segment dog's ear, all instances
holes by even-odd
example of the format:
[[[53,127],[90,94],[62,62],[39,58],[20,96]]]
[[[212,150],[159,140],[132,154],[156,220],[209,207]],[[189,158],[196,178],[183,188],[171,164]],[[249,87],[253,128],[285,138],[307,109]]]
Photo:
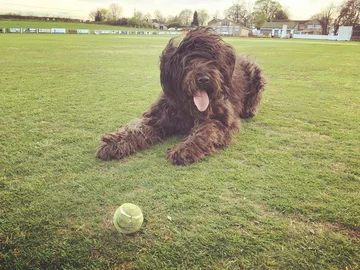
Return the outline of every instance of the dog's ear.
[[[163,90],[166,96],[175,97],[177,89],[181,83],[181,77],[182,75],[179,69],[179,66],[181,62],[181,58],[178,53],[178,48],[175,44],[175,38],[172,38],[168,43],[162,53],[160,57],[160,79]]]
[[[230,45],[226,44],[222,44],[221,48],[217,55],[216,55],[219,65],[219,69],[220,71],[223,76],[224,86],[223,91],[223,95],[227,98],[227,96],[231,93],[229,92],[232,87],[232,77],[234,72],[236,60],[236,55],[233,48]]]
[[[173,62],[172,64],[171,58],[173,57],[175,50],[176,52],[176,48],[174,45],[174,38],[170,39],[170,40],[160,56],[160,79],[163,90],[167,96],[171,88],[171,78],[170,78]]]

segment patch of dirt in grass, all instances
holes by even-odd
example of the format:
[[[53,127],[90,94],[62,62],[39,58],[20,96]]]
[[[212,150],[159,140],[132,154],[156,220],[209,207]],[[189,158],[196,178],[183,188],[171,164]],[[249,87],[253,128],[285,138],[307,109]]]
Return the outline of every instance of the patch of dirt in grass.
[[[351,238],[357,240],[355,241],[360,241],[360,229],[354,229],[346,227],[340,224],[334,223],[323,223],[322,225],[330,231],[335,232],[340,234],[345,235]]]
[[[119,266],[116,266],[111,269],[115,270],[123,270],[134,269],[134,267],[132,263],[126,263]]]
[[[283,219],[284,217],[284,215],[277,211],[272,210],[270,209],[265,205],[263,203],[257,202],[252,201],[251,203],[255,208],[257,212],[261,218],[279,218]]]
[[[314,222],[306,220],[304,217],[298,216],[296,217],[291,217],[290,219],[291,227],[296,228],[300,226],[307,230],[310,234],[323,233],[326,229],[326,231],[335,233],[343,235],[348,237],[358,242],[360,241],[360,230],[358,229],[350,228],[345,226],[338,223],[323,222],[315,221]]]
[[[331,232],[340,234],[348,237],[356,241],[360,241],[360,229],[350,228],[338,223],[323,222],[315,221],[311,221],[302,216],[290,216],[284,215],[279,212],[270,210],[265,205],[258,202],[252,202],[252,204],[256,209],[261,218],[274,218],[285,219],[289,220],[290,224],[289,229],[292,230],[298,231],[299,229],[309,233],[309,234],[314,235],[312,234],[322,233],[326,230]]]
[[[323,141],[327,141],[331,139],[329,136],[325,135],[315,132],[303,132],[302,134],[307,138],[315,139],[318,140]]]
[[[222,190],[221,194],[219,195],[219,199],[229,204],[241,203],[242,201],[246,201],[247,198],[244,195],[241,191],[236,189],[237,188],[230,187]]]
[[[345,164],[337,162],[338,163],[333,163],[332,166],[332,170],[335,171],[346,171],[347,167]]]
[[[236,259],[232,258],[225,258],[218,260],[215,265],[214,264],[212,269],[246,269],[245,265],[241,263]]]
[[[102,206],[102,208],[105,213],[104,218],[103,216],[102,224],[101,222],[102,227],[107,228],[112,228],[113,226],[113,217],[114,213],[116,210],[118,206],[113,205],[109,204],[106,204]]]

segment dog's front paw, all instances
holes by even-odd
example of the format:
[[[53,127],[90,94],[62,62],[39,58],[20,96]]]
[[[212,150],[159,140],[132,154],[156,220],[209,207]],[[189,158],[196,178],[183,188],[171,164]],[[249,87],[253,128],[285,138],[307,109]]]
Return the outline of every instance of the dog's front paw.
[[[246,119],[254,117],[256,115],[256,111],[255,110],[247,109],[243,111],[240,116],[241,118]]]
[[[172,148],[168,149],[167,154],[167,160],[171,162],[172,164],[177,165],[183,165],[190,164],[196,162],[203,156],[195,151],[197,150],[184,146],[177,145]]]
[[[124,157],[123,150],[122,152],[116,144],[110,144],[105,143],[101,144],[96,153],[96,157],[102,160],[108,161],[106,160],[120,159]]]
[[[97,158],[107,161],[108,160],[118,160],[134,152],[134,146],[122,140],[121,134],[117,134],[113,133],[115,134],[109,134],[105,135],[101,138],[102,142],[102,143],[98,149],[96,155]]]

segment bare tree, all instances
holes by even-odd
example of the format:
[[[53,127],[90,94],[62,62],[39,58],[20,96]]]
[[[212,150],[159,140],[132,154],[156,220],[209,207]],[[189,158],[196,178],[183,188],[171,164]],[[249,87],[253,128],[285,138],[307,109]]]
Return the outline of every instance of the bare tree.
[[[353,26],[353,27],[359,24],[360,22],[360,0],[348,0],[341,6],[341,10],[339,16],[335,19],[334,26],[334,33],[337,34],[340,26]]]
[[[89,19],[92,21],[95,21],[96,14],[96,10],[92,11],[91,11],[89,15]]]
[[[140,11],[135,11],[133,15],[133,19],[134,18],[138,20],[143,20],[144,18],[144,14]]]
[[[240,2],[241,1],[237,1],[237,3],[232,5],[231,7],[226,10],[225,9],[224,16],[238,23],[240,23],[242,17],[245,10]]]
[[[201,8],[198,12],[198,17],[199,25],[202,26],[203,26],[207,24],[207,20],[209,19],[209,15],[207,11],[208,10],[202,9]]]
[[[258,14],[261,13],[262,13],[265,15],[266,21],[271,22],[275,17],[276,13],[283,9],[282,8],[281,4],[276,1],[272,0],[256,0],[255,5],[255,9]]]
[[[177,16],[172,15],[168,15],[166,18],[166,22],[169,23],[174,23],[176,21],[177,17]],[[180,25],[180,22],[179,23]]]
[[[275,14],[274,20],[289,20],[289,15],[285,10],[281,9],[282,10],[277,11]]]
[[[148,21],[152,19],[152,15],[150,13],[146,13],[144,16],[144,19]]]
[[[178,16],[173,16],[171,15],[167,17],[166,21],[168,25],[169,28],[175,27],[176,28],[180,28],[182,25],[180,20]]]
[[[179,15],[179,18],[182,24],[182,25],[189,26],[191,23],[191,19],[193,14],[191,10],[189,9],[185,9],[181,11]]]
[[[166,19],[160,10],[158,10],[158,9],[154,11],[154,16],[158,23],[165,23],[166,21]]]
[[[109,5],[109,8],[107,14],[107,19],[110,21],[115,21],[121,18],[122,13],[123,9],[122,8],[119,4],[115,3],[113,3]]]
[[[252,26],[252,18],[253,16],[252,11],[252,7],[244,1],[239,1],[239,0],[224,12],[226,17],[236,22],[248,27]]]
[[[264,13],[260,12],[254,12],[253,15],[253,21],[254,25],[256,28],[260,28],[267,20],[266,15]]]
[[[215,13],[213,15],[214,18],[219,18],[220,14],[220,10],[218,8]]]
[[[322,30],[322,35],[328,35],[333,18],[334,13],[336,9],[336,6],[332,2],[329,6],[320,12],[311,17],[311,19],[317,20],[321,24]]]
[[[94,11],[92,11],[89,15],[90,19],[97,22],[102,22],[106,20],[108,12],[108,10],[103,8],[99,8]]]

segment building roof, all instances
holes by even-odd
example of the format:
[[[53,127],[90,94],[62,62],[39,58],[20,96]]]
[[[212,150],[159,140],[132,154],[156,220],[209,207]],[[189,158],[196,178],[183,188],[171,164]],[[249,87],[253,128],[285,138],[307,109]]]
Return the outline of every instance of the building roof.
[[[305,23],[311,20],[292,20],[292,21],[300,23]]]
[[[212,20],[208,22],[208,24],[213,23],[221,22],[226,21],[234,23],[235,24],[239,24],[237,23],[236,22],[232,20],[227,18],[223,19],[213,18]]]
[[[221,19],[217,20],[222,22],[223,21],[228,21],[236,24],[239,24],[234,21],[230,19],[226,18],[225,19]]]
[[[300,23],[304,23],[319,22],[317,23],[321,22],[317,19],[309,19],[307,20],[291,20],[294,22]]]
[[[219,22],[219,19],[218,19],[214,17],[211,21],[208,22],[208,24],[213,23]]]
[[[229,22],[233,23],[233,26],[239,26],[243,28],[251,30],[251,29],[247,27],[240,23],[236,23],[236,22],[232,20],[227,18],[223,19],[213,18],[212,20],[208,22],[208,26],[213,26],[211,25],[216,24],[220,22]]]
[[[292,21],[279,21],[277,22],[266,22],[263,26],[262,24],[261,28],[281,28],[284,26],[282,25],[287,25],[288,29],[292,29],[296,27],[297,23],[298,22]]]

